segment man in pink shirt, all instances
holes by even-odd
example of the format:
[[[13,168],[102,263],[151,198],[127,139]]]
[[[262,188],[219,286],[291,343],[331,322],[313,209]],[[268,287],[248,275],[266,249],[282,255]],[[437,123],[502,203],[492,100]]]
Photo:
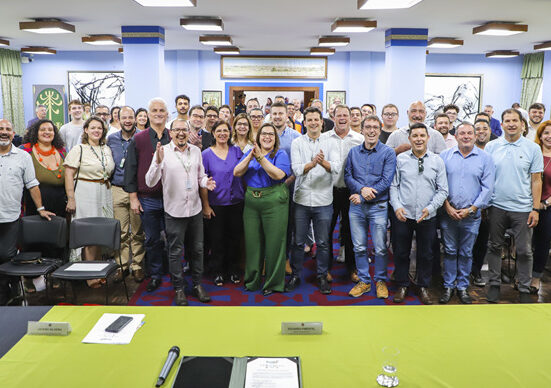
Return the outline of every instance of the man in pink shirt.
[[[188,305],[184,289],[185,283],[181,259],[185,241],[189,244],[185,247],[190,253],[193,287],[192,292],[202,303],[210,302],[210,297],[201,284],[203,272],[203,217],[202,212],[203,202],[207,195],[207,189],[213,191],[216,186],[216,182],[205,174],[202,162],[201,150],[197,147],[188,143],[189,129],[186,120],[177,119],[172,122],[170,132],[171,142],[163,146],[158,143],[151,165],[145,177],[146,183],[149,187],[155,186],[161,179],[163,190],[163,202],[165,213],[165,221],[168,245],[168,252],[169,269],[175,291],[175,304],[182,306]]]

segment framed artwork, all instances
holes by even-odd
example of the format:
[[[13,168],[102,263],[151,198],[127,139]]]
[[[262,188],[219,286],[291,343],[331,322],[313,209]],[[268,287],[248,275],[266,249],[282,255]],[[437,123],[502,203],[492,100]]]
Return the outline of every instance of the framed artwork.
[[[93,112],[98,105],[105,105],[109,107],[116,106],[121,106],[125,104],[125,95],[124,72],[94,71],[68,71],[68,94],[69,100],[78,99],[84,103],[90,103]]]
[[[222,104],[222,91],[204,90],[202,92],[202,98],[201,103],[207,102],[210,105],[212,105],[219,108]]]
[[[433,126],[435,115],[442,112],[444,107],[449,104],[454,104],[458,106],[460,110],[458,116],[457,122],[451,124],[456,125],[462,121],[468,121],[473,122],[475,115],[480,111],[481,107],[483,80],[483,74],[425,74],[425,95],[424,100],[427,111],[426,122]]]
[[[221,56],[221,78],[269,78],[314,79],[327,79],[327,57],[311,57],[289,56]]]
[[[327,91],[326,94],[326,112],[330,111],[329,110],[329,108],[333,103],[340,104],[346,104],[346,91]]]
[[[65,107],[65,85],[33,85],[33,92],[34,110],[39,105],[44,105],[46,108],[46,118],[52,121],[59,128],[66,122]]]

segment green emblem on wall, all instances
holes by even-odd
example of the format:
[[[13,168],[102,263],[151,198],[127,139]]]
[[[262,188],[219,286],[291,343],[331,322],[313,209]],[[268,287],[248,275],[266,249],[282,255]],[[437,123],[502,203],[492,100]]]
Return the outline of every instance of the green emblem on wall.
[[[63,125],[65,121],[64,116],[64,110],[63,97],[59,91],[55,89],[51,88],[46,88],[41,91],[36,97],[35,106],[42,105],[46,106],[47,110],[46,118],[54,122],[55,125],[59,128]]]

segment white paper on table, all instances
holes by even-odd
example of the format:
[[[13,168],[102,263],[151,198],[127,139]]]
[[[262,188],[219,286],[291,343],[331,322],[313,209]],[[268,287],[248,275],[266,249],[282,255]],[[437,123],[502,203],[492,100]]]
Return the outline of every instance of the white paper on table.
[[[120,314],[104,313],[92,329],[81,342],[86,343],[109,344],[129,344],[137,330],[142,326],[145,314]],[[106,332],[105,329],[118,318],[123,315],[128,316],[134,319],[124,327],[120,332],[116,333]]]
[[[100,271],[107,267],[110,263],[75,263],[70,266],[66,268],[66,271],[80,271],[84,272],[91,271]]]
[[[287,358],[258,358],[247,363],[245,388],[299,388],[298,367],[296,363]]]

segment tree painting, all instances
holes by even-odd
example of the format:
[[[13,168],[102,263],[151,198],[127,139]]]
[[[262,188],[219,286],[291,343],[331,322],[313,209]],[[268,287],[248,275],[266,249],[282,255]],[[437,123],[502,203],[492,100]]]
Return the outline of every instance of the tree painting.
[[[98,105],[105,105],[109,107],[116,106],[120,106],[124,105],[125,95],[124,76],[124,72],[73,72],[68,72],[69,82],[69,100],[78,99],[83,103],[89,103],[94,111]]]

